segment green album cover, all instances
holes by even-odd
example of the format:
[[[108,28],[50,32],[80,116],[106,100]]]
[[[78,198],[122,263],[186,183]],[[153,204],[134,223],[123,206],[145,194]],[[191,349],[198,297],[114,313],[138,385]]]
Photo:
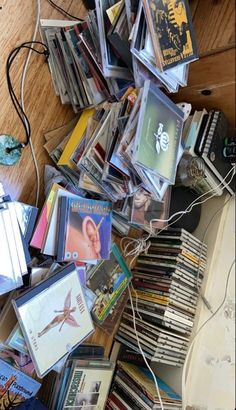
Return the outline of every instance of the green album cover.
[[[147,168],[152,172],[172,184],[174,184],[176,172],[178,154],[182,132],[183,122],[182,114],[178,107],[156,87],[151,85],[148,80],[145,84],[139,121],[137,130],[134,154],[134,163]]]

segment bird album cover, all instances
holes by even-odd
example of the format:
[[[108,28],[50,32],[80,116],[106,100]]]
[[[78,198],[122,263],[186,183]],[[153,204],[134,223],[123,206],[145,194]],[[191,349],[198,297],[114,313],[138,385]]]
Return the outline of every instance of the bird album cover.
[[[13,301],[13,304],[29,349],[31,354],[32,359],[39,377],[43,377],[58,361],[71,351],[93,331],[93,325],[82,290],[79,277],[74,264],[71,264],[44,281]]]

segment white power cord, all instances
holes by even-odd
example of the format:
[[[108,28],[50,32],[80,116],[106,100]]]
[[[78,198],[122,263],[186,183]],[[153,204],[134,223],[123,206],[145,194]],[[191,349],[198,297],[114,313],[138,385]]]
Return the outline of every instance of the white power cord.
[[[34,148],[32,141],[32,138],[29,139],[29,143],[31,150],[32,156],[35,167],[36,176],[37,180],[36,197],[35,204],[37,208],[39,202],[40,188],[40,177],[39,168]],[[24,94],[25,80],[29,63],[31,58],[32,50],[29,50],[27,58],[24,64],[21,80],[20,95],[21,101],[21,105],[23,109],[23,111],[25,111],[24,102]],[[34,31],[32,41],[35,41],[36,38],[39,25],[40,14],[41,6],[40,0],[37,0],[37,11],[36,22]],[[27,123],[25,123],[27,127],[28,127]]]
[[[140,352],[147,367],[151,373],[152,376],[155,384],[155,386],[160,404],[160,406],[161,410],[164,410],[164,406],[162,400],[159,387],[158,384],[157,379],[146,358],[141,346],[139,338],[136,327],[136,318],[133,303],[132,297],[130,289],[130,285],[128,288],[130,301],[132,311],[133,321],[133,325],[137,341],[137,342]]]

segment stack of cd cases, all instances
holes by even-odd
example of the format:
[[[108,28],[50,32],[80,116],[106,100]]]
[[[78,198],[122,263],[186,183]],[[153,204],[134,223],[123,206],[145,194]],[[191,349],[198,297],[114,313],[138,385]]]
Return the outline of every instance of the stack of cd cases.
[[[138,334],[139,340],[145,354],[150,360],[182,367],[184,362],[193,325],[199,291],[202,281],[207,260],[207,246],[184,229],[169,229],[161,232],[157,237],[151,239],[151,244],[147,252],[138,257],[133,273],[133,283],[132,298],[136,319],[136,330]],[[137,339],[134,329],[131,300],[126,306],[121,322],[117,338],[121,342],[138,351]]]
[[[22,276],[27,273],[26,257],[24,247],[24,239],[18,222],[16,210],[13,202],[0,202],[0,229],[1,235],[0,258],[1,262],[0,277],[0,295],[4,294],[19,287],[23,284]]]

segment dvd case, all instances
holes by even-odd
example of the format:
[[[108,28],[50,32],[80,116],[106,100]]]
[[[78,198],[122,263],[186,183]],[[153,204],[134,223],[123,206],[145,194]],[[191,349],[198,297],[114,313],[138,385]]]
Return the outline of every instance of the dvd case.
[[[0,295],[4,294],[13,290],[19,287],[23,284],[22,276],[27,273],[27,267],[22,238],[16,214],[15,209],[11,207],[9,208],[7,203],[2,203],[0,210],[0,229],[1,235],[0,258],[1,262],[0,275]]]
[[[60,202],[59,227],[58,234],[57,261],[100,260],[109,258],[109,254],[111,239],[111,234],[112,214],[110,202],[82,198],[76,199],[61,197]]]
[[[85,300],[77,271],[74,264],[70,264],[55,274],[16,298],[12,302],[17,316],[38,376],[43,377],[51,370],[53,366],[80,344],[86,337],[90,335],[94,328]]]
[[[134,142],[132,163],[150,171],[154,174],[173,185],[174,184],[178,159],[178,153],[181,142],[181,138],[183,126],[183,112],[163,93],[159,89],[159,88],[147,80],[144,85],[137,129]]]
[[[41,386],[39,382],[30,377],[26,374],[15,368],[4,361],[0,359],[0,378],[1,382],[0,397],[0,409],[8,409],[13,408],[18,406],[26,400],[31,398],[35,396]]]
[[[95,293],[97,297],[93,306],[92,313],[94,320],[100,324],[102,324],[109,315],[115,304],[127,287],[130,282],[132,276],[117,246],[113,243],[111,248],[110,259],[101,261],[98,265],[89,270],[88,275],[87,286]]]
[[[102,360],[98,361],[94,360],[92,361],[74,361],[70,373],[64,401],[62,408],[69,410],[80,408],[104,410],[114,370],[114,364],[106,360]]]

